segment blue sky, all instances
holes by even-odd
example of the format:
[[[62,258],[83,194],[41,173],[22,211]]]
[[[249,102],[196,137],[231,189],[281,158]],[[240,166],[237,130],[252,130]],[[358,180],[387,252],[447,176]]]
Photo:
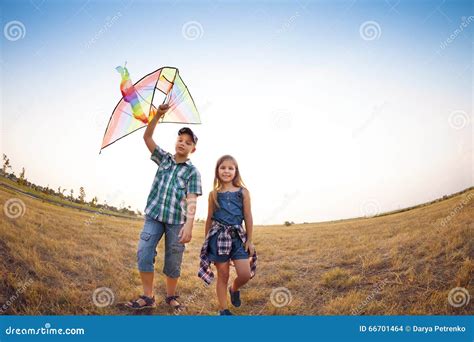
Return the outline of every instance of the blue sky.
[[[99,156],[98,151],[109,116],[120,97],[120,77],[114,68],[126,61],[133,81],[164,65],[177,66],[200,111],[203,124],[195,128],[200,141],[192,160],[202,173],[204,194],[211,190],[214,164],[220,155],[229,153],[236,157],[253,198],[254,216],[257,223],[320,221],[359,216],[406,207],[464,189],[473,185],[472,66],[474,13],[470,1],[278,1],[272,2],[176,1],[51,1],[4,1],[1,6],[2,152],[9,156],[17,174],[23,165],[30,180],[45,185],[78,189],[84,185],[89,200],[93,195],[118,205],[123,201],[142,211],[156,169],[138,132],[109,147]],[[157,128],[154,140],[171,152],[179,124],[163,124]],[[198,217],[204,217],[206,200],[199,200]]]

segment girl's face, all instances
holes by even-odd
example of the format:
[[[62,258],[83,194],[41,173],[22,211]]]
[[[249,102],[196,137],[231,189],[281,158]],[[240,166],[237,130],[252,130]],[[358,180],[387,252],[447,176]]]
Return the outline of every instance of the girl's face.
[[[218,170],[218,174],[219,180],[223,183],[228,183],[232,182],[235,177],[236,173],[236,167],[234,163],[230,160],[224,160],[219,166]]]

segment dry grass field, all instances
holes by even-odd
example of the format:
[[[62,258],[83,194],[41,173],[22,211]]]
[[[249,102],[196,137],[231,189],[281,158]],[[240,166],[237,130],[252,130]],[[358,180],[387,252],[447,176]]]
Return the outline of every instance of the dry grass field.
[[[377,217],[332,222],[286,226],[255,226],[254,240],[259,256],[257,275],[242,291],[243,306],[231,309],[237,315],[426,315],[465,315],[474,313],[474,299],[459,307],[448,304],[448,294],[452,288],[461,287],[474,294],[473,276],[474,272],[473,232],[474,228],[474,189],[442,201],[403,212]],[[157,309],[137,313],[128,311],[119,304],[141,293],[141,287],[136,266],[136,247],[143,222],[88,213],[43,202],[4,188],[0,186],[0,201],[2,208],[0,231],[0,313],[16,315],[114,315],[141,314],[166,315],[173,314],[164,303],[164,286],[161,273],[163,253],[162,242],[158,248],[155,289],[158,300]],[[196,275],[199,262],[199,250],[203,240],[203,224],[196,224],[191,243],[186,247],[179,292],[188,309],[180,314],[215,315],[217,304],[214,284],[207,288]],[[13,198],[20,199],[25,205],[24,214],[17,218],[8,217],[4,209],[7,201]],[[103,292],[94,303],[93,296],[95,290],[104,287],[109,288],[111,292]]]

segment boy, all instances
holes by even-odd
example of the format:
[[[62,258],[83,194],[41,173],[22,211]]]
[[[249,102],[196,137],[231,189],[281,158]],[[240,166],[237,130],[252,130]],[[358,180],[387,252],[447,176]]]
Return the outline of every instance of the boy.
[[[174,155],[164,151],[154,142],[152,136],[159,119],[164,115],[169,108],[168,105],[160,105],[155,116],[149,123],[143,136],[146,145],[152,154],[151,159],[159,166],[154,179],[145,210],[145,223],[141,233],[138,247],[137,258],[144,294],[135,300],[129,302],[125,305],[132,309],[152,308],[156,306],[155,299],[153,294],[154,264],[156,253],[156,248],[164,233],[165,236],[165,250],[163,271],[166,276],[166,303],[175,309],[181,309],[181,304],[177,301],[176,291],[185,244],[191,241],[197,196],[202,194],[200,173],[187,157],[196,150],[197,137],[191,129],[186,127],[179,130]]]

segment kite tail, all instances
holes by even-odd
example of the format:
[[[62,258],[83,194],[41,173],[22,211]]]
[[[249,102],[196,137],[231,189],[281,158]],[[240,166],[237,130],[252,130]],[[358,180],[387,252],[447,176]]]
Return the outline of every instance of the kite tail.
[[[127,68],[119,66],[115,69],[121,74],[122,80],[120,84],[120,89],[124,100],[130,104],[132,108],[132,112],[135,119],[139,120],[146,124],[148,123],[148,118],[144,113],[136,90],[132,82],[131,82]]]

